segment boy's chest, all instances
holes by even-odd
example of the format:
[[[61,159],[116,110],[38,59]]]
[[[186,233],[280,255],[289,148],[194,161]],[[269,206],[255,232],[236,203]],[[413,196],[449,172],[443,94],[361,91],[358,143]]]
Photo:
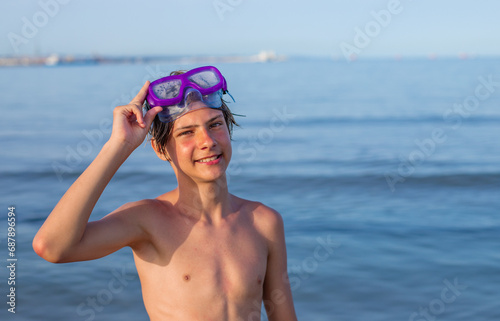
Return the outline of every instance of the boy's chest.
[[[176,270],[184,273],[184,282],[188,278],[190,283],[200,282],[206,284],[212,284],[215,289],[229,295],[243,295],[248,291],[261,289],[265,275],[267,263],[267,247],[265,242],[257,233],[247,230],[241,230],[233,233],[229,232],[213,235],[200,235],[200,240],[195,236],[191,239],[187,239],[185,243],[180,246],[178,251],[173,255],[171,263],[176,266]]]
[[[170,237],[160,241],[170,242],[164,245],[166,250],[161,266],[161,276],[155,279],[177,289],[179,296],[185,295],[209,298],[215,296],[220,296],[230,300],[238,301],[261,296],[264,279],[266,273],[268,249],[265,239],[254,230],[250,228],[206,229],[193,228],[189,233],[178,233],[183,238],[174,240]],[[178,244],[174,249],[169,247],[173,244]]]

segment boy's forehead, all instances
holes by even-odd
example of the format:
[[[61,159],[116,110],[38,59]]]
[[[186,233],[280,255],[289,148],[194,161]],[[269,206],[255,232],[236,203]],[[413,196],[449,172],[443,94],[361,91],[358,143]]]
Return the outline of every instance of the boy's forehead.
[[[193,125],[202,124],[218,116],[223,116],[222,110],[206,107],[192,111],[191,111],[180,117],[174,121],[174,130],[178,127],[183,127],[189,125]]]

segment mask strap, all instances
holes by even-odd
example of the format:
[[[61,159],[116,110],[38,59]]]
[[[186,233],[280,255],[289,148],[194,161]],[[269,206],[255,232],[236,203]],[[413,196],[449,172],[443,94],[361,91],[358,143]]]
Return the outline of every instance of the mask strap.
[[[234,97],[230,94],[228,90],[227,89],[224,93],[223,91],[223,94],[228,94],[231,98],[233,101],[234,103],[235,101]]]

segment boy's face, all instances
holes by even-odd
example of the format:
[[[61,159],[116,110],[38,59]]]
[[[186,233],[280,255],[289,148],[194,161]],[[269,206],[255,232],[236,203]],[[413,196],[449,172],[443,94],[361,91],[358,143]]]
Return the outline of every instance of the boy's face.
[[[172,132],[167,144],[167,151],[173,166],[178,176],[182,173],[199,182],[208,182],[213,181],[224,175],[230,161],[232,153],[231,142],[228,129],[222,111],[206,107],[202,107],[186,114],[175,121]],[[202,102],[196,102],[202,104]]]

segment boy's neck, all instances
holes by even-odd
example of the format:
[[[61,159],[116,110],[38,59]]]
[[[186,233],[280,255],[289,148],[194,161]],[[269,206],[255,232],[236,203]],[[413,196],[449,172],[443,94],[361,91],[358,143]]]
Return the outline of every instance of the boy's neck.
[[[216,224],[225,218],[231,211],[231,207],[230,195],[228,191],[227,182],[225,177],[223,177],[218,180],[213,182],[196,183],[194,181],[179,183],[178,192],[178,199],[176,206],[180,209],[182,213],[194,219]]]

